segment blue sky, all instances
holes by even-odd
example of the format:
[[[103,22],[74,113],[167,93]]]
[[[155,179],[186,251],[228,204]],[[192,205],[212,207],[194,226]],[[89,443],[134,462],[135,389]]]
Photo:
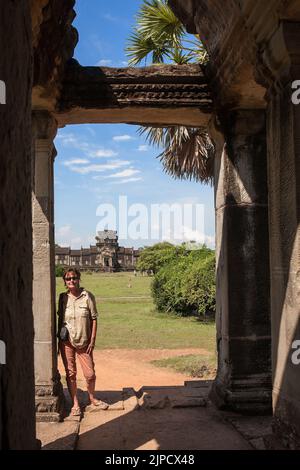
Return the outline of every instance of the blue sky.
[[[137,247],[151,244],[166,238],[178,243],[183,240],[195,239],[214,246],[214,215],[213,188],[198,183],[176,180],[163,172],[161,163],[156,157],[159,153],[159,149],[151,147],[137,133],[137,126],[109,124],[87,125],[68,126],[59,130],[55,142],[58,153],[55,162],[55,211],[56,243],[77,248],[95,243],[96,231],[104,225],[104,215],[110,214],[108,228],[122,230],[120,241],[120,245]],[[134,17],[140,6],[142,0],[77,0],[76,5],[77,17],[74,24],[79,33],[79,42],[75,51],[75,58],[83,65],[122,67],[128,64],[124,49],[134,23]],[[177,204],[183,209],[192,204],[193,218],[192,222],[186,225],[185,235],[180,241],[179,236],[175,237],[171,218],[171,231],[161,223],[156,227],[156,232],[150,236],[155,222],[151,215],[155,204]],[[124,197],[127,198],[128,215],[126,219],[127,232],[124,228]],[[196,207],[200,210],[196,219]],[[115,218],[116,226],[111,226]]]

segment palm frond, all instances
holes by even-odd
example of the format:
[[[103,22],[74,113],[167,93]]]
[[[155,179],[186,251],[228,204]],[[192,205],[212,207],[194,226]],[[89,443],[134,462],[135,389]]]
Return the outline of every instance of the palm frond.
[[[209,57],[207,52],[201,40],[198,35],[196,35],[194,40],[192,41],[186,38],[184,38],[181,45],[182,49],[189,52],[192,60],[199,63],[204,64],[208,62]]]
[[[173,63],[180,64],[186,64],[190,62],[206,63],[208,59],[207,53],[199,37],[195,35],[193,40],[189,40],[184,28],[167,4],[167,0],[144,0],[137,17],[137,23],[133,33],[129,40],[129,46],[125,49],[130,58],[129,65],[137,65],[152,54],[152,63],[160,63],[167,59]],[[181,126],[155,128],[149,127],[140,127],[138,132],[145,137],[149,144],[164,148],[157,158],[161,160],[165,172],[176,178],[185,179],[191,179],[207,183],[212,182],[213,172],[214,147],[207,133],[202,129],[190,128]]]
[[[159,147],[160,146],[161,146],[165,147],[166,145],[168,131],[168,128],[160,127],[148,127],[140,126],[137,131],[140,136],[144,136],[146,141],[151,145]]]
[[[160,47],[162,46],[157,44],[150,38],[146,38],[140,34],[135,30],[130,37],[129,40],[130,43],[126,49],[127,54],[129,58],[128,62],[129,66],[133,66],[137,65],[150,54],[152,54],[153,62],[162,63],[164,55],[168,53],[168,50],[166,46]]]
[[[146,38],[150,37],[157,43],[162,43],[167,40],[168,42],[172,41],[173,46],[178,45],[179,41],[185,32],[184,27],[180,21],[175,15],[165,0],[145,0],[141,7],[136,19],[137,23],[136,29]]]
[[[183,126],[172,126],[174,127],[155,128],[143,127],[139,128],[139,134],[144,135],[149,144],[159,146],[164,149],[158,156],[163,166],[165,172],[175,178],[199,181],[205,183],[212,183],[213,171],[214,146],[209,136],[205,130],[196,128],[190,128]]]
[[[185,128],[187,131],[181,136],[176,136],[176,129],[170,144],[158,157],[162,163],[165,172],[175,178],[199,181],[203,183],[212,183],[213,175],[213,169],[214,147],[207,133],[198,129],[191,129]]]

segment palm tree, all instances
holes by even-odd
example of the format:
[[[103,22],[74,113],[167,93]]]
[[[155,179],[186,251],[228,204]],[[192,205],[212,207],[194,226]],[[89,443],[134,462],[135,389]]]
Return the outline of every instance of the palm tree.
[[[144,0],[136,18],[136,25],[129,39],[129,44],[126,49],[130,66],[136,66],[144,60],[146,66],[148,57],[152,56],[152,63],[175,63],[179,65],[194,62],[205,64],[209,58],[197,34],[191,41],[184,27],[167,4],[167,0]],[[191,179],[207,183],[212,181],[214,147],[207,133],[204,129],[181,126],[163,127],[141,127],[138,133],[146,135],[146,139],[150,144],[159,146],[164,149],[158,156],[162,163],[165,171],[173,177],[184,179]]]

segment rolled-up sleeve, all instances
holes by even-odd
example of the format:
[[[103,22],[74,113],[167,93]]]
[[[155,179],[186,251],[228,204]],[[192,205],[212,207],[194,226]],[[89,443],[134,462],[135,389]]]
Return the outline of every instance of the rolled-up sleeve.
[[[88,304],[92,320],[96,320],[98,316],[98,314],[95,297],[94,296],[93,294],[89,293],[88,296]]]

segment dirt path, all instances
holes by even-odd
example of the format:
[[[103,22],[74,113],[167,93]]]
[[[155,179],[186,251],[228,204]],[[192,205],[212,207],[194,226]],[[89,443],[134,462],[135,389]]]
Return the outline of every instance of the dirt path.
[[[190,376],[172,371],[168,369],[156,367],[149,362],[153,360],[160,359],[183,355],[194,354],[208,355],[210,354],[207,350],[198,348],[192,348],[188,349],[151,349],[143,350],[115,349],[95,350],[94,357],[97,379],[96,390],[121,390],[126,387],[132,387],[137,391],[143,386],[183,385],[185,380],[193,380]],[[78,383],[79,387],[85,389],[85,383],[80,366],[78,366]],[[59,356],[59,369],[62,376],[66,375]]]
[[[207,395],[208,385],[198,384],[191,384],[192,377],[166,369],[153,366],[149,361],[189,354],[209,355],[208,350],[197,348],[190,349],[151,349],[143,350],[115,349],[97,350],[94,354],[97,378],[98,397],[109,403],[110,407],[107,411],[86,409],[80,426],[76,450],[158,450],[203,449],[207,450],[224,449],[250,450],[251,446],[233,427],[230,423],[225,422],[217,409],[209,403],[205,406],[201,403],[180,407],[169,406],[175,398],[191,402],[191,397],[198,399]],[[123,388],[133,388],[138,393],[143,386],[144,395],[132,396],[124,401]],[[49,438],[49,425],[44,433],[55,449],[62,439]],[[85,391],[85,382],[79,366],[78,368],[78,386]],[[158,405],[151,408],[143,407],[142,397],[146,394],[147,399]],[[61,361],[59,361],[60,372],[64,375]],[[189,385],[182,388],[186,379]],[[83,393],[80,399],[84,402]],[[39,429],[40,439],[43,436]],[[66,421],[66,426],[71,424]],[[48,442],[44,435],[44,441]]]

